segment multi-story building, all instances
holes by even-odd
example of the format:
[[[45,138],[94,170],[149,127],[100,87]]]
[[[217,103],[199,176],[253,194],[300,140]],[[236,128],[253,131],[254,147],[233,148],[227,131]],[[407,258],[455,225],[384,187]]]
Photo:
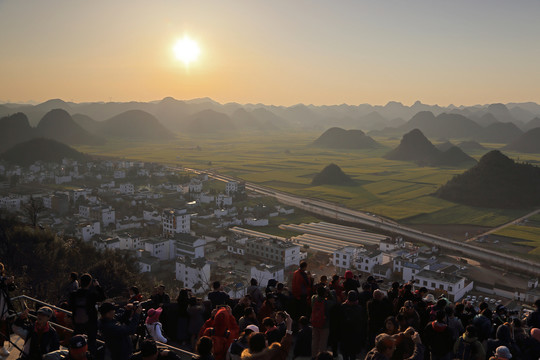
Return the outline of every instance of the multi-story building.
[[[239,183],[236,181],[230,181],[226,183],[225,191],[227,195],[230,195],[237,192]]]
[[[300,246],[291,242],[274,239],[255,238],[253,239],[249,239],[246,243],[246,254],[249,256],[253,256],[275,264],[279,264],[286,268],[293,265],[298,265],[300,261]]]
[[[439,291],[448,295],[448,300],[455,302],[461,300],[465,294],[473,289],[473,281],[467,283],[467,280],[463,277],[452,274],[427,270],[423,270],[414,275],[415,286],[420,287],[425,287],[431,291]]]
[[[100,233],[100,222],[94,222],[94,223],[83,225],[80,229],[81,234],[81,238],[86,242],[90,240],[93,236],[97,234],[98,236]]]
[[[204,249],[207,242],[205,239],[188,234],[179,234],[174,237],[174,241],[171,243],[174,245],[177,257],[188,257],[194,259],[203,258],[204,256],[205,249]]]
[[[84,218],[88,219],[97,220],[102,222],[103,226],[107,226],[115,223],[115,210],[110,206],[95,206],[79,205],[79,215]]]
[[[174,257],[170,257],[170,243],[174,240],[164,238],[154,237],[152,238],[148,238],[141,240],[144,244],[144,249],[151,255],[161,260],[167,260]]]
[[[345,246],[334,251],[333,256],[333,261],[334,265],[343,271],[351,269],[354,269],[370,273],[373,271],[373,267],[378,264],[382,264],[383,258],[382,252],[379,250],[362,247]]]
[[[190,233],[190,216],[185,209],[181,210],[169,209],[164,209],[162,215],[163,235],[168,237],[172,237],[176,234],[181,234]]]
[[[129,183],[123,183],[125,184],[120,184],[119,190],[121,194],[133,195],[135,191],[135,188],[133,184]]]
[[[250,277],[256,279],[259,284],[267,284],[269,279],[274,279],[279,282],[284,282],[284,269],[283,265],[273,265],[261,264],[256,266],[252,266],[250,270]]]
[[[197,294],[201,294],[209,289],[210,275],[211,277],[210,265],[204,258],[192,259],[189,257],[179,257],[176,262],[176,280],[183,281],[183,286],[190,289]]]

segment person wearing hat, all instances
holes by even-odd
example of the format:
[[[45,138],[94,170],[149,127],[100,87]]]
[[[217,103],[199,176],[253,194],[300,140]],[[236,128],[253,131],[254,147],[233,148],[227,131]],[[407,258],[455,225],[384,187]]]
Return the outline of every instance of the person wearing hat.
[[[509,349],[505,346],[498,346],[496,350],[494,356],[490,357],[490,360],[492,359],[495,360],[510,360],[512,357],[512,355]]]
[[[496,339],[488,338],[486,345],[486,353],[489,355],[494,354],[497,348],[503,346],[507,348],[516,358],[521,358],[521,352],[519,348],[516,344],[513,337],[513,333],[510,324],[502,324],[497,328],[496,333]]]
[[[16,321],[16,325],[23,329],[26,333],[25,341],[21,358],[27,360],[42,359],[43,355],[53,351],[58,350],[60,345],[58,335],[54,328],[49,323],[54,311],[48,306],[43,306],[36,312],[36,319],[34,323],[28,320],[29,310],[25,310]]]
[[[344,360],[355,359],[357,354],[361,351],[366,342],[366,336],[365,327],[361,325],[365,322],[364,314],[358,303],[358,293],[354,290],[350,290],[347,295],[347,299],[340,307],[341,312],[339,318],[341,325],[339,337],[340,348]]]
[[[142,342],[140,347],[140,351],[134,354],[130,358],[130,360],[180,360],[180,357],[173,352],[168,350],[164,350],[157,347],[157,345],[155,341],[151,339],[147,339]]]
[[[163,335],[163,329],[162,325],[159,321],[159,318],[162,312],[162,308],[160,307],[156,309],[149,309],[147,313],[147,317],[145,321],[145,326],[150,336],[155,340],[163,343],[167,343],[167,339]]]
[[[99,309],[101,316],[99,327],[106,346],[106,350],[110,353],[112,359],[117,360],[128,360],[133,352],[133,343],[130,336],[134,334],[136,331],[142,309],[139,305],[133,312],[127,324],[122,324],[115,319],[116,306],[109,302],[103,302]]]
[[[43,356],[43,360],[92,360],[94,359],[88,351],[87,335],[74,335],[69,341],[69,346],[68,350],[58,350],[47,354]]]

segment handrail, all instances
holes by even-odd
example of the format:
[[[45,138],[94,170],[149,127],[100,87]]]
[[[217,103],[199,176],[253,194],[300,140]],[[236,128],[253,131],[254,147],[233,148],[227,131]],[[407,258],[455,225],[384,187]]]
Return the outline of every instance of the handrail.
[[[11,299],[12,302],[17,300],[20,302],[26,300],[30,301],[50,307],[51,309],[65,313],[69,315],[73,315],[71,311],[58,307],[37,299],[31,297],[26,295],[20,295],[12,298]],[[184,356],[192,357],[197,355],[196,354],[161,342],[156,341],[156,343],[159,347],[163,347],[174,352],[179,353]],[[50,321],[52,323],[57,327],[70,332],[73,332],[74,330],[54,322]],[[97,339],[100,344],[104,344],[104,341]],[[32,317],[36,317],[33,314],[28,314]]]

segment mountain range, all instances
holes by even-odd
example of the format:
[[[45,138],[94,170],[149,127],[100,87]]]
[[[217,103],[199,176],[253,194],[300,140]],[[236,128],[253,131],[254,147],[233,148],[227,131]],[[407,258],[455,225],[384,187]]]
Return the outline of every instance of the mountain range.
[[[154,116],[166,127],[174,131],[182,131],[189,121],[189,116],[205,110],[210,110],[227,115],[234,121],[236,110],[243,109],[262,125],[264,131],[268,121],[282,130],[284,126],[301,129],[323,129],[331,126],[361,129],[367,132],[386,128],[394,129],[395,135],[401,135],[415,128],[421,129],[427,136],[432,137],[431,130],[412,124],[402,128],[406,122],[420,112],[430,112],[436,117],[444,113],[451,119],[438,119],[443,122],[454,121],[461,127],[473,126],[465,118],[483,127],[496,122],[512,123],[522,130],[528,130],[532,127],[528,123],[536,117],[540,118],[540,105],[532,102],[522,103],[492,104],[469,106],[458,106],[450,105],[446,107],[424,104],[418,101],[409,107],[393,100],[385,105],[372,105],[368,104],[352,105],[343,104],[339,105],[321,106],[298,104],[289,107],[259,104],[219,103],[208,98],[188,100],[179,100],[169,97],[160,100],[148,102],[105,102],[83,103],[66,102],[60,99],[53,99],[37,105],[10,103],[0,104],[0,117],[20,112],[27,114],[30,125],[35,126],[46,113],[53,109],[62,109],[71,114],[83,114],[97,121],[104,121],[129,110],[142,110]],[[434,136],[450,138],[450,135],[442,136]],[[468,134],[459,132],[460,136]]]
[[[339,149],[368,149],[380,147],[382,146],[360,130],[347,130],[337,127],[333,127],[324,132],[322,135],[313,142],[314,146]]]

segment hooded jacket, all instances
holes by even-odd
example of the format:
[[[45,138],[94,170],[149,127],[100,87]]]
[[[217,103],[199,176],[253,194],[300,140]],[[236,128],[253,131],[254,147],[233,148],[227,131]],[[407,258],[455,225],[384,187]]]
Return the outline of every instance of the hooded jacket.
[[[487,356],[491,356],[494,355],[496,348],[500,346],[506,346],[510,351],[513,359],[521,358],[521,353],[516,345],[512,339],[511,335],[511,331],[509,327],[505,325],[501,325],[497,328],[496,335],[496,339],[488,339],[486,349]]]
[[[452,333],[446,324],[433,321],[426,326],[424,333],[424,342],[426,346],[431,352],[433,355],[442,356],[448,353],[452,350],[453,338]]]
[[[462,342],[466,342],[470,344],[472,346],[473,350],[474,358],[471,360],[485,360],[485,352],[483,347],[477,337],[470,337],[466,331],[462,336],[458,338],[454,345],[454,351],[455,357],[457,356],[456,352],[457,353],[459,349],[461,341]]]

